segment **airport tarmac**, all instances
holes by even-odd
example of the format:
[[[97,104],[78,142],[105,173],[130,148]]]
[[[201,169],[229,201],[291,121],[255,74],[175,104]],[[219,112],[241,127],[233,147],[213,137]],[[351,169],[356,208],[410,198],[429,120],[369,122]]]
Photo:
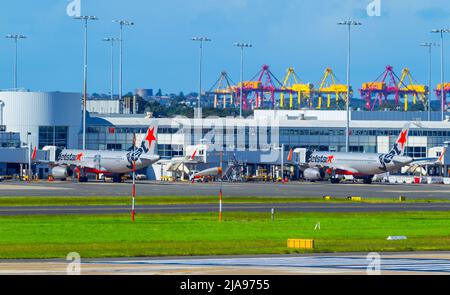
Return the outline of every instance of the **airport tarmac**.
[[[354,275],[378,274],[367,270],[376,270],[372,265],[373,260],[368,258],[366,254],[353,254],[348,254],[281,255],[239,256],[203,257],[112,259],[81,259],[81,274],[88,275],[219,275]],[[403,275],[407,274],[416,275],[450,275],[450,252],[425,252],[423,253],[381,253],[380,268],[381,275]],[[0,275],[14,274],[19,275],[66,275],[68,267],[73,270],[65,260],[32,260],[14,261],[2,260],[0,264]]]
[[[327,182],[308,183],[304,182],[291,182],[286,184],[278,183],[223,183],[224,196],[232,196],[288,197],[321,197],[325,195],[332,195],[336,197],[359,196],[366,198],[396,198],[403,196],[413,199],[417,198],[450,199],[450,185],[434,185],[374,184],[368,185],[357,183],[351,183],[331,184]],[[68,182],[47,182],[43,181],[38,183],[0,182],[0,197],[5,196],[116,196],[130,195],[131,190],[131,183],[125,183],[119,184],[99,182],[84,183]],[[221,183],[173,183],[150,181],[137,182],[137,194],[141,196],[216,196],[220,187]]]
[[[270,212],[273,207],[278,212],[298,212],[345,213],[368,212],[386,212],[431,211],[450,211],[450,203],[388,203],[382,204],[360,203],[292,203],[240,204],[228,204],[224,203],[223,208],[224,212]],[[129,206],[24,206],[22,207],[0,207],[0,216],[35,215],[68,215],[89,214],[93,215],[104,214],[128,214],[130,210]],[[187,204],[165,205],[140,205],[137,203],[137,214],[153,214],[200,213],[217,212],[219,206],[215,204]]]

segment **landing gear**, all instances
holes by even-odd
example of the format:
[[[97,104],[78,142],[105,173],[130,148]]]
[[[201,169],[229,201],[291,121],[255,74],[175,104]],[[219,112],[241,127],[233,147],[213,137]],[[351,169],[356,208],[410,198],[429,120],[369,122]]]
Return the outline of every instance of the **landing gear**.
[[[86,176],[80,176],[79,178],[79,182],[82,183],[87,183],[88,181],[88,177]]]
[[[123,182],[122,177],[122,175],[114,175],[113,178],[113,182],[116,183],[121,183]]]
[[[82,168],[78,168],[78,166],[76,170],[78,177],[78,181],[81,183],[87,183],[88,181],[88,177],[85,170]]]
[[[340,183],[341,180],[340,179],[336,177],[332,177],[331,179],[330,177],[330,183],[332,184],[336,184]]]
[[[371,177],[367,177],[363,179],[363,183],[366,184],[372,184],[373,176]]]

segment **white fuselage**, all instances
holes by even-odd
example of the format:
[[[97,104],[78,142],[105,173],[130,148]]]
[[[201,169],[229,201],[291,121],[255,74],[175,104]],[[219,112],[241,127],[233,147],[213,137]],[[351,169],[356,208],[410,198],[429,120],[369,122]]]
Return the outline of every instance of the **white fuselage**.
[[[335,170],[337,174],[346,174],[359,176],[370,175],[374,175],[398,170],[413,161],[412,157],[401,156],[390,153],[386,154],[368,153],[363,153],[321,152],[313,152],[309,158],[308,156],[307,163],[310,168],[320,167]]]
[[[89,169],[96,173],[125,174],[133,171],[133,161],[132,159],[133,151],[108,151],[76,150],[62,150],[56,158],[56,165],[61,166],[69,166]],[[141,155],[136,161],[136,171],[148,167],[159,160],[159,155]]]

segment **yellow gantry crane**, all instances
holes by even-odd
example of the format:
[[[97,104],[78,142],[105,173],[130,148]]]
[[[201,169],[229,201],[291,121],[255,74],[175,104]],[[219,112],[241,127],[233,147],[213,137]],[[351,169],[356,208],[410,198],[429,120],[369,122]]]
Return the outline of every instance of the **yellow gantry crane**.
[[[234,97],[235,99],[236,88],[233,82],[226,71],[222,71],[219,78],[213,86],[210,91],[207,92],[208,95],[214,95],[214,108],[218,108],[220,104],[224,109],[228,106],[232,107],[235,102]]]
[[[302,102],[303,98],[307,100],[309,106],[311,103],[311,99],[313,91],[313,85],[309,83],[303,84],[292,66],[287,71],[283,84],[282,89],[286,91],[281,92],[280,97],[280,108],[285,108],[285,95],[288,94],[289,96],[289,108],[293,110],[294,104],[294,94],[297,94],[297,104],[300,109]]]
[[[321,81],[319,88],[315,91],[318,96],[318,103],[317,108],[320,109],[322,108],[323,100],[323,96],[327,96],[327,108],[331,108],[332,101],[331,99],[334,94],[337,107],[340,100],[346,102],[348,98],[347,97],[348,89],[347,85],[342,84],[338,84],[338,80],[334,74],[331,68],[327,68]],[[350,90],[351,96],[353,91],[350,86]]]
[[[427,96],[430,94],[428,86],[416,84],[413,81],[409,68],[403,68],[402,75],[398,85],[399,91],[403,94],[404,100],[404,111],[408,111],[409,105],[409,95],[413,95],[413,104],[416,105],[418,96],[425,107],[427,103]],[[407,80],[408,78],[409,84],[406,84]]]

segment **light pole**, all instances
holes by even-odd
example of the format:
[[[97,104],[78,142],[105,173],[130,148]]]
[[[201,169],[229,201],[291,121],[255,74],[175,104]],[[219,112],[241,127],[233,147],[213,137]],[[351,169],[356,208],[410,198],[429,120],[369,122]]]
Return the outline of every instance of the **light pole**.
[[[14,34],[10,34],[10,35],[5,36],[5,38],[14,40],[15,45],[14,58],[14,90],[17,90],[18,88],[18,66],[17,68],[18,62],[18,40],[21,39],[27,39],[27,36],[23,35]]]
[[[240,78],[241,82],[240,97],[240,118],[242,118],[243,98],[244,92],[243,94],[244,83],[243,79],[244,73],[244,49],[253,47],[253,45],[248,43],[235,43],[234,46],[240,48],[241,50],[241,71]]]
[[[194,37],[190,39],[195,42],[199,42],[200,46],[199,47],[199,87],[198,102],[197,115],[196,117],[200,119],[202,118],[201,93],[202,95],[202,70],[203,50],[203,43],[206,42],[211,42],[212,40],[207,37]]]
[[[281,144],[281,146],[276,147],[275,145],[274,149],[277,150],[279,150],[281,155],[281,174],[280,174],[283,181],[284,179],[284,154],[285,144]]]
[[[346,112],[347,112],[346,117],[346,152],[349,152],[349,148],[350,126],[350,101],[351,97],[350,84],[350,78],[351,56],[351,27],[354,26],[361,26],[362,24],[363,23],[357,21],[351,20],[345,20],[347,21],[342,21],[338,22],[338,25],[344,25],[348,27],[348,44],[347,67],[347,91]]]
[[[121,40],[119,39],[121,38],[108,37],[106,38],[104,38],[103,41],[112,43],[111,44],[111,83],[110,87],[111,101],[114,97],[114,43]]]
[[[421,43],[420,45],[428,48],[428,53],[429,63],[428,67],[429,73],[429,78],[428,83],[429,93],[427,101],[428,117],[428,121],[431,121],[431,111],[432,83],[432,47],[439,47],[439,44],[435,43],[431,43],[427,42],[428,43]]]
[[[445,97],[444,72],[444,33],[450,33],[450,29],[435,29],[430,32],[432,33],[436,33],[440,34],[441,40],[441,88],[442,86],[441,93],[441,119],[443,122],[445,118],[444,113],[444,101]]]
[[[86,116],[87,94],[87,90],[88,68],[88,22],[90,21],[94,21],[98,20],[98,18],[94,16],[81,16],[77,17],[74,17],[74,19],[83,21],[84,23],[84,80],[83,103],[83,150],[87,149],[86,148]]]
[[[122,100],[123,94],[123,27],[126,26],[134,26],[135,24],[134,22],[126,20],[115,20],[112,22],[118,23],[120,27],[120,35],[119,39],[120,43],[120,58],[119,77],[119,99]]]

